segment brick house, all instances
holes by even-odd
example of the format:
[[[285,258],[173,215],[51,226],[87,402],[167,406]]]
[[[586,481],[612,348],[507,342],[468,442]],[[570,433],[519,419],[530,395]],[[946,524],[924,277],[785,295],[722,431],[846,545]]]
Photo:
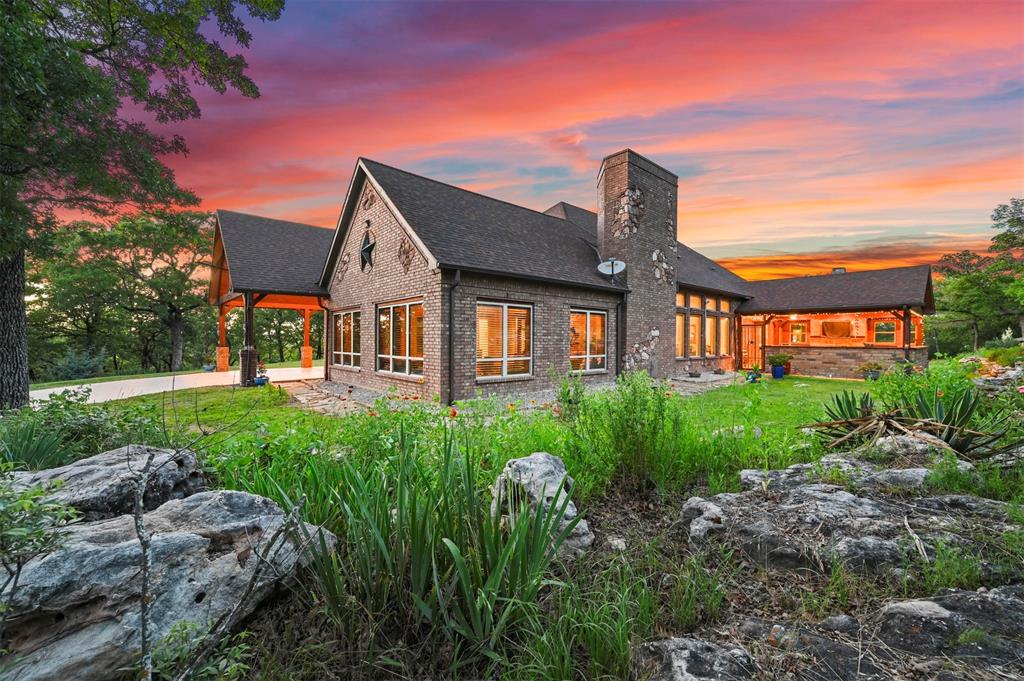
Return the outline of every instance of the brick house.
[[[629,149],[604,158],[597,176],[597,213],[562,202],[541,213],[364,159],[357,162],[336,229],[326,249],[323,229],[219,210],[210,299],[224,314],[233,306],[245,307],[250,332],[252,307],[283,304],[327,311],[325,379],[380,390],[394,387],[447,402],[481,395],[521,395],[551,388],[556,377],[572,370],[588,383],[610,382],[619,372],[643,369],[658,377],[764,365],[767,354],[783,349],[793,354],[793,372],[851,377],[862,362],[927,361],[920,316],[933,311],[930,268],[925,266],[750,283],[677,241],[677,176]],[[243,383],[248,382],[256,352],[249,334],[242,350]],[[597,265],[613,259],[626,267],[614,277],[600,273]]]

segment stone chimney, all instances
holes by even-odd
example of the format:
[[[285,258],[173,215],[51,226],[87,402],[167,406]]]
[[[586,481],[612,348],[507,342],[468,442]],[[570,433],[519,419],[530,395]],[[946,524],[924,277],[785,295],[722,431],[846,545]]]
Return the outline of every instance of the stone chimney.
[[[598,241],[602,259],[614,258],[626,263],[625,275],[618,275],[631,289],[626,303],[623,367],[626,371],[645,369],[654,376],[665,377],[673,374],[675,367],[675,278],[676,254],[677,176],[628,148],[603,159],[598,179]]]

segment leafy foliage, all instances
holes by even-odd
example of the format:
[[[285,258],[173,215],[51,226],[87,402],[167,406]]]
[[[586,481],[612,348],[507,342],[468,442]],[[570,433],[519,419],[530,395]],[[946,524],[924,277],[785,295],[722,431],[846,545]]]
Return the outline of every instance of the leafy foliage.
[[[164,638],[160,640],[154,648],[153,677],[156,681],[169,681],[175,678],[192,660],[202,640],[200,627],[194,623],[182,621],[175,624]],[[244,661],[251,653],[247,632],[242,632],[222,641],[209,661],[199,667],[190,678],[196,681],[235,681],[244,677],[251,667]]]

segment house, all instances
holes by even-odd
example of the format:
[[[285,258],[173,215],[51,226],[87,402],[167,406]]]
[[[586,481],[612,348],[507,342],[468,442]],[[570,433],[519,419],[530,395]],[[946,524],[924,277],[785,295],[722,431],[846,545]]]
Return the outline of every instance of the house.
[[[628,149],[603,159],[597,177],[597,213],[563,202],[541,212],[478,194],[367,159],[358,160],[335,230],[219,210],[209,299],[224,315],[235,305],[246,308],[246,342],[240,352],[243,383],[254,374],[256,352],[252,340],[252,309],[257,306],[298,308],[308,314],[321,309],[327,312],[325,379],[380,390],[395,387],[448,402],[481,394],[519,395],[551,388],[558,376],[572,370],[586,382],[608,382],[619,372],[643,369],[666,379],[689,372],[764,366],[767,354],[783,350],[793,355],[792,372],[828,376],[856,376],[861,363],[927,362],[921,316],[933,311],[930,267],[926,266],[749,282],[677,241],[677,175]],[[600,272],[597,266],[612,259],[626,268],[612,277]],[[227,369],[228,352],[222,331],[218,369]],[[312,358],[307,335],[304,363]]]

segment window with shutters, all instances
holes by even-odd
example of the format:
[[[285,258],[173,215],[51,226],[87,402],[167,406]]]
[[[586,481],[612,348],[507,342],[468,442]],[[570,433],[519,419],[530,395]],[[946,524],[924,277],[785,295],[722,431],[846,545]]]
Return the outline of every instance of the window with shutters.
[[[602,311],[582,310],[571,310],[569,324],[569,343],[570,365],[574,371],[587,372],[605,371],[607,367],[606,334],[606,313]]]
[[[423,348],[423,302],[417,301],[378,306],[377,335],[377,367],[378,371],[410,375],[422,375],[424,363]]]
[[[495,378],[530,375],[532,370],[532,306],[517,304],[480,302],[477,306],[477,369],[476,373],[478,378]]]

